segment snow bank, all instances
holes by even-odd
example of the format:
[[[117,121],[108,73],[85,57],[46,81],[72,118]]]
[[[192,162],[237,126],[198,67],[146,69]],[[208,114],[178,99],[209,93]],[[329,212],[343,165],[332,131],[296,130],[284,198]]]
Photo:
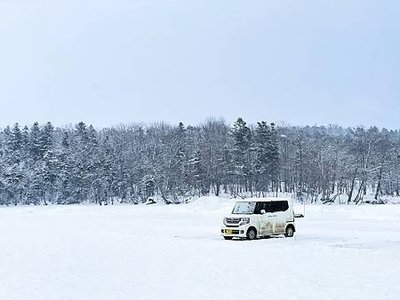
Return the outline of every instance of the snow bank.
[[[236,199],[232,199],[228,197],[206,196],[202,197],[196,198],[189,202],[188,206],[187,207],[195,210],[210,211],[214,210],[215,211],[220,211],[231,210],[234,205],[236,201]]]

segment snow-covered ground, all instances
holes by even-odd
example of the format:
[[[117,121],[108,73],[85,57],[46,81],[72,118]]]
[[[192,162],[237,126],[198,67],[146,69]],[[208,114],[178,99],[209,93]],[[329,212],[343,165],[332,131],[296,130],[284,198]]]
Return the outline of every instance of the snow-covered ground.
[[[78,299],[254,299],[400,299],[400,205],[365,206],[307,206],[305,219],[298,219],[298,231],[295,238],[274,238],[251,241],[224,241],[219,234],[222,217],[231,210],[233,200],[210,198],[204,198],[186,205],[105,206],[0,207],[0,299],[10,300],[37,299],[43,300]],[[303,207],[298,205],[297,212],[302,213]]]

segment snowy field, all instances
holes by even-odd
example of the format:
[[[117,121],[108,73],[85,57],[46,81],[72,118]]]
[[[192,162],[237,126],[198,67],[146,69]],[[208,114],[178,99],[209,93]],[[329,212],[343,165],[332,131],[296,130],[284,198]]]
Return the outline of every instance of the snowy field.
[[[190,204],[175,206],[62,206],[40,207],[0,207],[0,299],[9,300],[37,299],[41,300],[76,299],[242,299],[400,299],[400,205],[370,206],[307,206],[306,217],[297,221],[298,232],[294,238],[274,238],[251,241],[224,241],[219,234],[222,217],[231,210],[234,200],[206,198]],[[304,209],[300,206],[295,209],[300,213]]]

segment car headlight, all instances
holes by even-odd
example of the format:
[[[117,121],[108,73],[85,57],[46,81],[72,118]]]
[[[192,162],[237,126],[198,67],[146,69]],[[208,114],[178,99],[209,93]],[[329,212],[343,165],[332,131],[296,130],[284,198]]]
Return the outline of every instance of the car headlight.
[[[227,224],[226,223],[227,218],[225,218],[223,219],[223,223],[226,227]]]
[[[241,218],[241,220],[239,224],[239,226],[245,225],[249,223],[250,222],[250,218]]]

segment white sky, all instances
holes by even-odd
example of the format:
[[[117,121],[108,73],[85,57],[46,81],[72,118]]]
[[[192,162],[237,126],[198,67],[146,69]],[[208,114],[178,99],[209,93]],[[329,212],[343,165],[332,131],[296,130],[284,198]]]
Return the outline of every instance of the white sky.
[[[17,122],[24,124],[51,121],[57,125],[84,121],[101,127],[119,123],[165,121],[173,123],[197,124],[210,117],[222,117],[230,123],[239,116],[251,123],[262,120],[307,125],[334,123],[345,126],[374,125],[399,129],[400,99],[400,41],[400,3],[396,1],[357,0],[337,1],[311,0],[307,1],[269,0],[240,1],[234,0],[201,0],[197,1],[177,0],[86,0],[0,0],[0,126]]]

